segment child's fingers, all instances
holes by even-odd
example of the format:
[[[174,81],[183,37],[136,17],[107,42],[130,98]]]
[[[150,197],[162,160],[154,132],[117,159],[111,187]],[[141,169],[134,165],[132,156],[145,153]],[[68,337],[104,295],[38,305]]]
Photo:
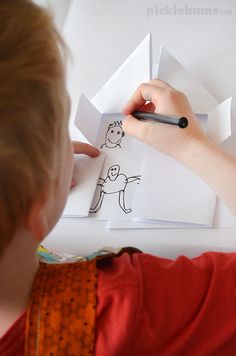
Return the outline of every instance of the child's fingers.
[[[163,92],[165,89],[164,88],[145,83],[142,83],[137,89],[131,98],[125,106],[122,111],[124,115],[128,115],[132,113],[133,111],[137,110],[148,101],[151,101],[156,107],[159,100],[158,98],[162,96]]]
[[[123,128],[126,134],[133,136],[141,140],[144,140],[145,133],[149,125],[149,123],[147,122],[143,122],[138,120],[131,115],[128,115],[124,121],[123,122]]]
[[[74,153],[79,154],[83,154],[87,155],[91,157],[95,157],[99,155],[100,152],[99,149],[89,144],[76,141],[74,141],[73,144],[74,149]]]

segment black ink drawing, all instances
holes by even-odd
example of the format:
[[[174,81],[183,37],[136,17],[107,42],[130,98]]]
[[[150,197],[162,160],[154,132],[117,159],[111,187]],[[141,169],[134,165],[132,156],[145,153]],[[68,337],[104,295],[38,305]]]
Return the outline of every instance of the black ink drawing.
[[[122,121],[117,121],[109,125],[105,136],[105,142],[106,143],[102,144],[100,148],[105,148],[103,147],[109,148],[113,148],[120,147],[121,149],[121,141],[125,134],[122,128]]]
[[[118,193],[118,200],[120,208],[126,213],[129,213],[133,210],[130,208],[126,209],[125,204],[125,191],[128,184],[135,181],[140,181],[141,177],[140,175],[128,177],[124,174],[120,172],[120,165],[112,165],[108,170],[106,179],[100,178],[97,184],[100,188],[99,198],[94,208],[90,208],[90,213],[97,213],[101,208],[105,194],[114,194]]]

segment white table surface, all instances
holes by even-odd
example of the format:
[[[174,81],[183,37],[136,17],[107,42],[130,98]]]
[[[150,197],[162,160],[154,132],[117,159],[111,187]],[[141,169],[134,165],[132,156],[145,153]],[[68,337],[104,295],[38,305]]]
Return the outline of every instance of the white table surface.
[[[68,71],[68,87],[72,101],[72,108],[70,124],[71,137],[76,140],[80,137],[73,124],[74,117],[80,93],[83,92],[91,99],[99,89],[140,42],[148,32],[152,32],[154,73],[158,60],[159,46],[164,45],[185,67],[191,71],[219,101],[231,96],[233,97],[232,120],[233,136],[225,143],[225,147],[232,153],[236,153],[235,135],[236,127],[236,47],[234,38],[236,34],[236,1],[232,0],[221,1],[217,0],[166,1],[134,0],[37,0],[39,4],[49,2],[55,11],[57,24],[60,29],[64,26],[64,36],[70,48],[73,58],[73,64]],[[108,231],[104,222],[85,219],[70,219],[62,218],[47,238],[45,245],[54,250],[85,255],[104,246],[135,246],[147,252],[169,257],[175,257],[181,254],[193,256],[207,250],[214,250],[231,251],[236,249],[236,228],[218,229],[173,229],[139,230],[122,230]],[[196,11],[203,14],[192,14]]]

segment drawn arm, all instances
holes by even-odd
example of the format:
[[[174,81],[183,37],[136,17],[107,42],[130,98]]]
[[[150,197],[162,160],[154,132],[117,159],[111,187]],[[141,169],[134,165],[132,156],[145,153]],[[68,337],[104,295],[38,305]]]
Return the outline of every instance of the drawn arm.
[[[105,181],[105,179],[101,178],[99,178],[97,184],[97,186],[103,186],[103,185]]]
[[[139,180],[138,181],[142,180],[141,179],[141,175],[139,175],[135,176],[127,177],[126,182],[129,183]]]

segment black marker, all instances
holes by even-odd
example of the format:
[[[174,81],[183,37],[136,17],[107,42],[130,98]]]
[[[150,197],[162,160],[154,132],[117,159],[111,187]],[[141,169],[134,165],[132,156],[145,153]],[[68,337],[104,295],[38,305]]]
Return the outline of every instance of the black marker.
[[[140,111],[136,111],[132,113],[133,116],[139,120],[144,121],[149,120],[147,121],[152,121],[162,123],[170,124],[179,126],[181,128],[186,128],[188,125],[188,119],[185,117],[172,116],[168,116],[160,114],[148,112]]]

